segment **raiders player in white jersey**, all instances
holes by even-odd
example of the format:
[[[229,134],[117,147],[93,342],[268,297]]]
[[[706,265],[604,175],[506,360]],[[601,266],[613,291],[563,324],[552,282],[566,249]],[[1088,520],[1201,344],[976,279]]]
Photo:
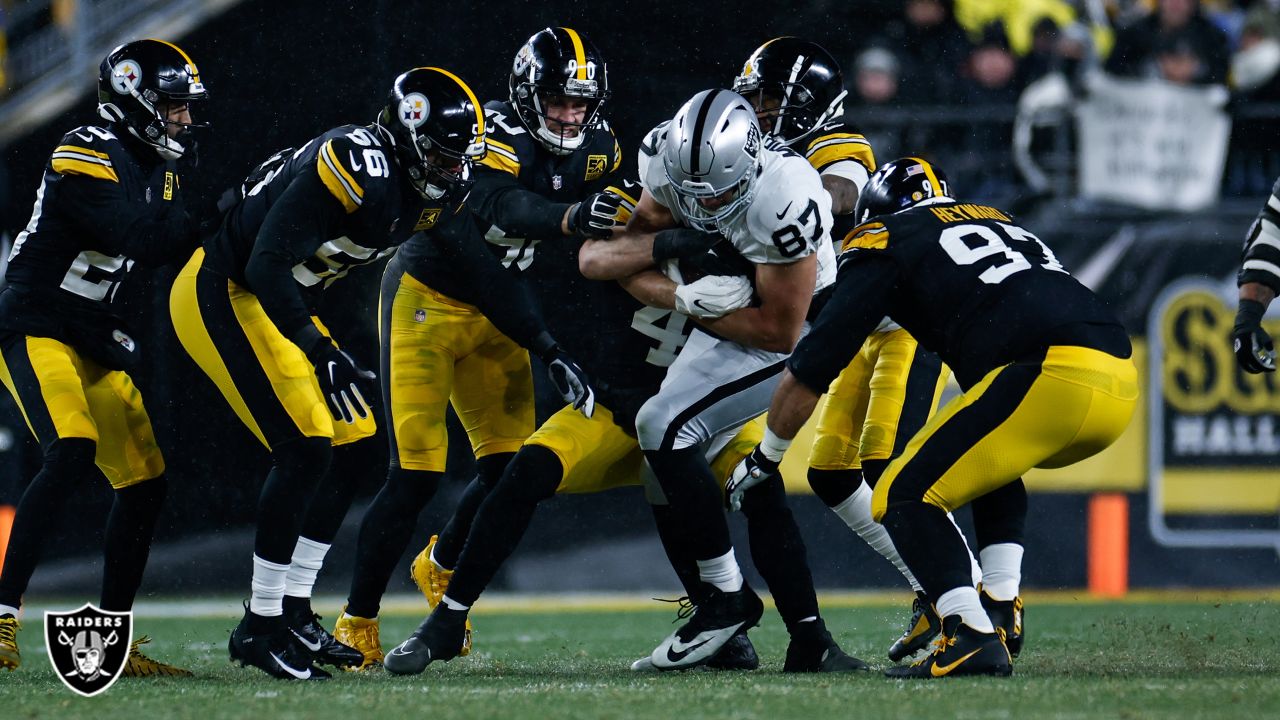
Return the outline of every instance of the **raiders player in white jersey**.
[[[668,522],[658,521],[668,546],[673,539],[695,557],[705,591],[692,618],[653,650],[650,660],[657,669],[687,668],[707,660],[735,635],[757,624],[762,614],[761,600],[743,581],[730,541],[720,489],[699,447],[725,432],[731,434],[765,411],[787,357],[807,327],[806,320],[835,279],[835,259],[829,233],[832,223],[829,198],[817,173],[804,158],[780,145],[764,144],[753,106],[734,92],[718,89],[699,92],[669,122],[654,128],[642,145],[639,171],[644,191],[626,229],[608,240],[586,241],[580,254],[580,270],[591,279],[617,279],[641,302],[686,313],[700,323],[668,371],[660,391],[642,406],[637,416],[637,436],[668,505]],[[802,638],[832,648],[854,668],[864,664],[839,652],[820,619],[803,546],[779,479],[756,497],[781,509],[769,519],[770,542],[752,543],[754,560],[769,583],[795,643]],[[669,260],[699,252],[726,238],[753,267],[752,278],[708,276],[682,286],[654,269]],[[778,554],[761,562],[759,545]],[[741,292],[749,281],[754,291]]]

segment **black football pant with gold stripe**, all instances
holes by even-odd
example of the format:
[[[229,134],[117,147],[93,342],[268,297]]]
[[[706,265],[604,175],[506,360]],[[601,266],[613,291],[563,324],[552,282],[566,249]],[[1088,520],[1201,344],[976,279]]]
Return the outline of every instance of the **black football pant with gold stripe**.
[[[0,340],[0,379],[14,398],[43,450],[43,467],[27,488],[18,504],[0,583],[0,604],[19,606],[35,567],[57,524],[65,499],[105,477],[116,491],[105,532],[102,608],[120,612],[131,608],[145,568],[155,523],[166,493],[164,466],[140,395],[126,372],[105,370],[67,344],[47,338],[10,335]]]
[[[943,408],[911,439],[901,456],[892,461],[873,492],[872,517],[885,525],[896,547],[929,596],[935,599],[955,588],[972,586],[969,558],[963,539],[945,514],[982,497],[1003,491],[1008,496],[988,498],[987,511],[1003,509],[1012,513],[1025,514],[1025,502],[1017,506],[1018,488],[1003,490],[1032,468],[1060,468],[1098,453],[1114,442],[1128,425],[1138,399],[1137,372],[1131,360],[1087,347],[1051,346],[1034,356],[996,369]],[[982,512],[974,520],[984,521]]]

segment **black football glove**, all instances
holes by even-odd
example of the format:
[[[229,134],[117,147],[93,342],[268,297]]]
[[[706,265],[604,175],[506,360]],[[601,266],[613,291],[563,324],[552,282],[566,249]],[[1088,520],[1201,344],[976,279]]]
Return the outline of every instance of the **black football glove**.
[[[660,231],[655,236],[652,254],[655,262],[660,263],[668,259],[685,258],[705,253],[723,239],[723,235],[689,228],[674,228]]]
[[[737,511],[741,509],[742,499],[746,491],[758,484],[778,474],[780,462],[773,461],[764,456],[758,445],[750,454],[735,466],[725,486],[725,499],[726,507],[731,511]]]
[[[377,391],[375,372],[361,369],[347,353],[330,344],[316,355],[313,361],[321,392],[328,404],[333,418],[352,425],[358,417],[365,420],[372,413],[372,406],[367,398],[372,399]]]
[[[1259,301],[1240,299],[1232,336],[1233,349],[1240,367],[1250,373],[1276,372],[1276,355],[1272,339],[1268,333],[1261,327],[1261,321],[1267,307]]]
[[[588,196],[571,210],[568,217],[568,227],[571,234],[586,239],[607,239],[611,237],[616,223],[616,218],[623,199],[615,193],[605,191]]]

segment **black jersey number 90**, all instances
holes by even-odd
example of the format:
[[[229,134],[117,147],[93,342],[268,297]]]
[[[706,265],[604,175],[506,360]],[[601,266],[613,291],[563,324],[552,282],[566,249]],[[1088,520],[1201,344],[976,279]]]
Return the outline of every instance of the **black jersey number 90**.
[[[773,233],[772,240],[783,257],[790,258],[798,256],[808,248],[812,242],[815,246],[825,230],[821,224],[821,217],[815,200],[811,198],[805,209],[797,218],[801,225],[790,224],[779,229]],[[807,239],[801,228],[808,225],[812,221],[808,218],[812,218],[813,232]]]

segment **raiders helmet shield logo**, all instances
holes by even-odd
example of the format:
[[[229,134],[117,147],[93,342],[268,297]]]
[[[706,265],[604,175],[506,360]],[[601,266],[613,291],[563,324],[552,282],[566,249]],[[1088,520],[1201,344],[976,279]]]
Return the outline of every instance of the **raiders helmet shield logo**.
[[[87,603],[79,609],[65,613],[45,611],[45,637],[49,660],[55,672],[67,687],[78,694],[88,697],[103,693],[114,684],[123,671],[132,639],[132,613],[104,611]]]
[[[589,182],[598,179],[604,175],[608,159],[606,155],[592,154],[587,156],[586,166],[585,181]]]

